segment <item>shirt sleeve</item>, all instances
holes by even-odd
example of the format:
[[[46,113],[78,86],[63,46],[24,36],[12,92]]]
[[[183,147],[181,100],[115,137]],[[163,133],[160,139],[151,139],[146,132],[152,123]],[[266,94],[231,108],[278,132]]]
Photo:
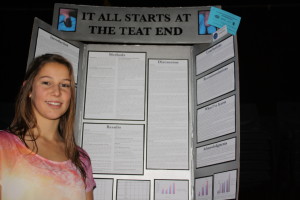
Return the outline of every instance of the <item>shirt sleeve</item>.
[[[10,134],[5,131],[0,130],[0,185],[2,185],[3,175],[4,177],[4,171],[12,167],[10,165],[14,159],[13,160],[14,156],[13,154],[14,150],[13,146],[14,147],[10,141]]]
[[[86,166],[86,192],[88,192],[94,189],[96,186],[95,179],[94,181],[92,169],[91,163],[88,159],[88,162]]]
[[[3,166],[2,166],[4,162],[3,159],[3,155],[2,157],[3,151],[2,141],[3,139],[1,137],[1,133],[2,133],[0,130],[0,187],[2,184],[2,178],[3,180],[2,176]]]
[[[12,147],[12,145],[10,145],[10,143],[8,139],[8,133],[5,132],[0,130],[0,185],[2,185],[3,175],[5,167],[6,166],[8,165],[8,161],[4,159],[8,156],[5,156],[7,152],[12,152],[10,151],[6,151],[8,150],[8,146],[10,146]]]
[[[91,162],[87,153],[85,150],[81,149],[79,150],[83,152],[88,156],[88,157],[85,157],[81,156],[81,158],[85,166],[86,178],[86,192],[88,192],[92,190],[96,187],[96,183],[93,177],[93,172]]]

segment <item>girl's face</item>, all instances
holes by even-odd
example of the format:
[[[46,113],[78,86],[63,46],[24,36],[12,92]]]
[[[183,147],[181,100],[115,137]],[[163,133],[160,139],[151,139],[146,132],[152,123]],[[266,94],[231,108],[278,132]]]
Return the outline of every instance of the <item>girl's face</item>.
[[[44,120],[57,120],[66,112],[68,108],[70,103],[71,93],[71,79],[69,71],[65,65],[55,62],[51,62],[45,64],[40,70],[34,79],[31,92],[29,96],[30,97],[34,113],[36,117],[37,121]]]

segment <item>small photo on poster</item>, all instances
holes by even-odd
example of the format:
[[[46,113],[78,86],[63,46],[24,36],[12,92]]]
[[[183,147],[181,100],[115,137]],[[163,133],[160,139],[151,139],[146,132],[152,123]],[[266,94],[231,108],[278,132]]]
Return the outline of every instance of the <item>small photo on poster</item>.
[[[218,29],[214,26],[210,25],[207,23],[208,21],[209,16],[210,12],[211,11],[199,11],[198,14],[198,35],[209,35],[215,32]]]
[[[59,31],[74,32],[76,31],[77,17],[77,10],[75,9],[64,8],[60,8],[59,11],[58,22],[58,26],[57,28]]]

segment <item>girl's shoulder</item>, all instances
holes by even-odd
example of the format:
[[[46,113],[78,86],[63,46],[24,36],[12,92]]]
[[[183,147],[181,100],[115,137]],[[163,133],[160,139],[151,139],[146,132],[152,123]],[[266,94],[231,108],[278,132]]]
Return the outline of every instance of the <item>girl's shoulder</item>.
[[[4,130],[0,130],[0,144],[5,144],[9,145],[10,144],[16,140],[17,136],[12,133],[8,132],[10,131]]]
[[[11,152],[18,148],[22,147],[22,143],[20,139],[14,134],[6,130],[0,130],[0,150],[3,151]]]

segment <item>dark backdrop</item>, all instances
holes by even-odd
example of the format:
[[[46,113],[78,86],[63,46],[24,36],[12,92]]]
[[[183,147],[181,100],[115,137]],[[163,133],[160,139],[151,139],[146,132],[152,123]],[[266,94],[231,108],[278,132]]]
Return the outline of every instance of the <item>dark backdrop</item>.
[[[129,0],[77,1],[62,1],[58,3],[69,3],[81,5],[141,6],[160,7],[222,5],[222,9],[237,15],[241,17],[241,23],[237,33],[239,56],[241,117],[241,166],[240,199],[245,200],[281,200],[298,199],[297,193],[300,186],[300,131],[299,80],[298,73],[300,52],[299,31],[299,14],[300,4],[286,1],[275,3],[267,1],[194,1],[148,0],[139,1]],[[31,3],[27,1],[23,3],[8,2],[1,5],[0,10],[1,58],[0,81],[0,129],[7,127],[11,120],[14,112],[13,105],[24,75],[26,66],[32,26],[35,16],[52,25],[54,1],[48,1],[37,3]]]

